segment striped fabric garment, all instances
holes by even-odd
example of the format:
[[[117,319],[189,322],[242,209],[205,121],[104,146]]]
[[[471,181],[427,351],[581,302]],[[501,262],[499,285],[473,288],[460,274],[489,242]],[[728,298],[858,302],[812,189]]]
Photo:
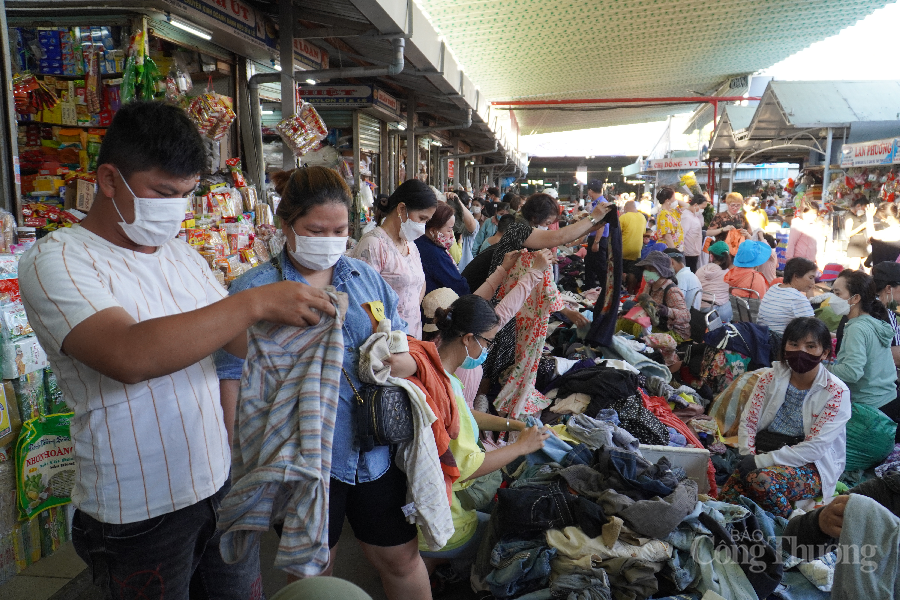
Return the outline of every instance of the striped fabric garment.
[[[330,477],[333,439],[344,350],[342,325],[347,303],[346,295],[325,288],[339,312],[336,319],[323,317],[318,325],[306,329],[261,322],[249,330],[248,351],[241,382],[239,409],[235,423],[232,474],[235,483],[220,507],[221,551],[225,562],[233,563],[243,557],[273,523],[285,522],[274,566],[301,577],[319,575],[329,563],[328,528]]]

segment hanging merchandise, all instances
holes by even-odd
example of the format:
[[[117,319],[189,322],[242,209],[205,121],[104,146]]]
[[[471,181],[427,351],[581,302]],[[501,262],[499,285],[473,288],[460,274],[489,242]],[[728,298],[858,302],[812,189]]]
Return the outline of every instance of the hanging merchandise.
[[[75,476],[75,462],[73,452],[74,447],[69,428],[71,414],[58,414],[30,420],[24,424],[16,446],[16,470],[18,505],[20,518],[29,520],[45,509],[69,503]]]
[[[197,126],[201,134],[213,140],[219,140],[225,136],[236,117],[231,105],[230,99],[215,92],[209,92],[195,98],[187,109],[188,115]]]
[[[121,94],[122,102],[127,103],[133,100],[152,100],[156,97],[157,84],[162,78],[154,61],[146,53],[146,34],[143,30],[139,30],[132,36],[122,81]]]
[[[328,134],[327,128],[316,110],[309,103],[303,102],[295,115],[285,118],[275,127],[283,140],[291,149],[295,156],[301,156],[315,148]]]
[[[19,114],[36,114],[41,111],[53,109],[60,101],[55,92],[41,81],[37,79],[30,73],[23,73],[13,77],[13,84],[15,111]]]

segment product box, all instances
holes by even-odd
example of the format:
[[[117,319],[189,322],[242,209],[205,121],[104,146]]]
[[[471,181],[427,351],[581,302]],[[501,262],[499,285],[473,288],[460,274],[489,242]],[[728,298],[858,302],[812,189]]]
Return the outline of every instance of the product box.
[[[14,389],[11,382],[4,382],[0,387],[0,445],[4,445],[14,443],[22,424],[19,414],[18,405]],[[2,515],[0,515],[0,532],[3,532],[2,521]],[[0,481],[0,492],[2,492],[2,481]],[[2,507],[2,500],[0,500],[0,507]]]
[[[35,336],[28,336],[3,344],[2,359],[2,379],[15,379],[24,375],[29,374],[49,366],[46,354]]]

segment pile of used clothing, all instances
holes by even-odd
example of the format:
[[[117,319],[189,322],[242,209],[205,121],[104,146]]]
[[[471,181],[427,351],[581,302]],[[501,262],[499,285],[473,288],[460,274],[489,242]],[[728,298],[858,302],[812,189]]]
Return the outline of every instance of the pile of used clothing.
[[[565,423],[553,427],[559,438],[540,463],[529,457],[506,469],[472,573],[472,582],[495,598],[617,600],[671,597],[698,599],[709,591],[727,599],[750,600],[801,592],[804,598],[820,598],[834,572],[833,556],[806,563],[781,551],[778,540],[788,521],[766,512],[750,500],[742,497],[740,504],[725,504],[698,493],[698,485],[663,457],[653,464],[643,457],[637,438],[615,424],[615,411],[600,409],[605,421],[580,414],[569,416]]]

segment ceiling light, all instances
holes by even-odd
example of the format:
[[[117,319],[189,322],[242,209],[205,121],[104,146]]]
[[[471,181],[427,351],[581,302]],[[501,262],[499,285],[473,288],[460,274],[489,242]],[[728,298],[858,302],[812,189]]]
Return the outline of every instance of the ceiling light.
[[[315,85],[318,83],[317,80],[313,79],[305,79],[306,83],[310,85]]]
[[[264,115],[273,115],[275,111],[271,110],[261,110],[261,114]]]
[[[194,24],[189,22],[176,19],[170,17],[169,22],[173,26],[208,41],[212,39],[212,32]]]
[[[282,71],[282,66],[281,68],[280,64],[274,64],[273,66],[276,71]]]

